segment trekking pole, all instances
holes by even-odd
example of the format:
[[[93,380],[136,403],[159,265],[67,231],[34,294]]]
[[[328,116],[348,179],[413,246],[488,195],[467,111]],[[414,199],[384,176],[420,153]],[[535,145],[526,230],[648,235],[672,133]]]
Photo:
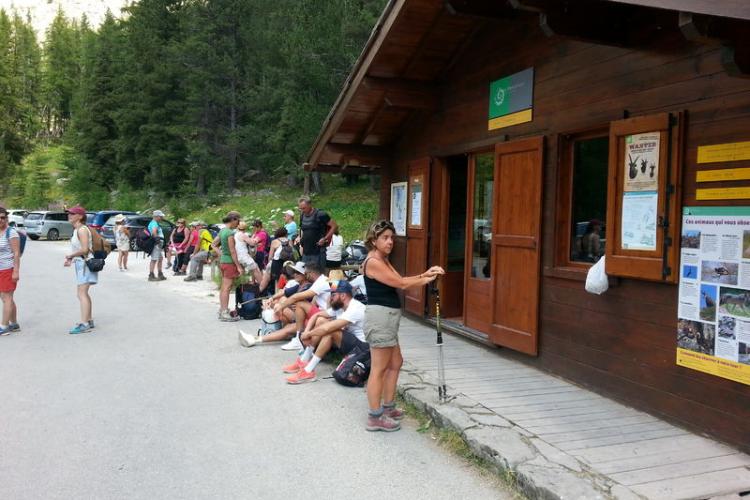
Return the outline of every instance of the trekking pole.
[[[431,291],[435,298],[435,312],[437,336],[436,345],[438,349],[438,392],[439,402],[442,404],[447,402],[447,391],[445,379],[443,344],[440,305],[440,295],[436,279],[431,286]]]

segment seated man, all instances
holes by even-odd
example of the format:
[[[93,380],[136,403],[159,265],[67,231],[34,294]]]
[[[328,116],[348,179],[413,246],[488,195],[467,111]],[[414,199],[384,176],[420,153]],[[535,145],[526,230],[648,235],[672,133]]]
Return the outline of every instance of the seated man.
[[[352,297],[353,289],[350,283],[345,280],[340,280],[335,289],[331,289],[331,312],[320,312],[308,322],[312,324],[315,319],[315,326],[305,330],[301,336],[301,340],[305,347],[304,352],[294,363],[283,368],[285,373],[293,373],[286,379],[289,384],[298,384],[316,380],[315,368],[325,355],[335,346],[344,356],[350,353],[357,347],[370,349],[365,340],[364,327],[365,305]]]
[[[203,269],[204,265],[209,263],[212,255],[211,246],[214,238],[206,228],[205,222],[197,221],[190,224],[198,229],[199,237],[199,243],[195,246],[193,254],[190,256],[188,274],[184,281],[194,281],[203,279]]]

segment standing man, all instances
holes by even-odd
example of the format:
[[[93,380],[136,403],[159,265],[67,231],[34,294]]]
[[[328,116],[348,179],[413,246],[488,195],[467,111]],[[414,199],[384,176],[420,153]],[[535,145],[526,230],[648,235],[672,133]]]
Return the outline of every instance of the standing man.
[[[298,234],[298,230],[297,225],[294,219],[295,213],[291,210],[286,210],[283,215],[284,221],[284,226],[287,231],[287,236],[290,241],[294,241]]]
[[[0,206],[0,296],[2,300],[2,318],[0,322],[0,336],[7,335],[14,331],[19,331],[20,327],[17,321],[17,308],[13,297],[19,280],[20,266],[20,237],[16,229],[8,225],[8,211]]]
[[[317,264],[321,269],[325,269],[326,259],[326,248],[330,242],[333,234],[338,227],[336,223],[326,212],[313,207],[310,198],[306,196],[301,196],[298,201],[298,207],[301,213],[300,230],[300,237],[303,253],[302,260],[307,264]]]
[[[150,255],[150,271],[148,281],[162,281],[167,279],[163,273],[163,265],[164,233],[160,223],[163,219],[164,213],[158,209],[153,212],[153,220],[148,224],[147,229],[153,238],[155,243]],[[158,271],[158,278],[154,273],[156,267]]]
[[[225,217],[222,222],[226,225],[219,233],[217,237],[212,244],[213,249],[218,253],[220,250],[220,267],[222,278],[220,293],[220,302],[219,321],[235,321],[239,320],[239,316],[231,317],[228,307],[230,292],[233,285],[234,279],[238,277],[244,273],[244,268],[238,259],[235,244],[235,231],[240,221],[241,215],[235,211],[230,211]]]

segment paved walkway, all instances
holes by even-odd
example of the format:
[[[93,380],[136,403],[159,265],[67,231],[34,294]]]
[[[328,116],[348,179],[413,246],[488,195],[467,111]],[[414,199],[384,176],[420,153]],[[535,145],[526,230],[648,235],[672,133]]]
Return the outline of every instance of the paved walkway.
[[[638,411],[608,399],[561,379],[504,357],[500,351],[490,349],[460,337],[444,334],[446,377],[450,395],[461,394],[515,425],[515,430],[528,437],[529,442],[558,454],[558,462],[573,464],[572,468],[607,478],[613,484],[624,486],[616,488],[621,497],[638,495],[655,499],[707,498],[750,491],[750,457],[732,448],[677,427],[646,413]],[[437,358],[434,329],[406,319],[402,322],[401,339],[407,370],[423,372],[432,378],[437,378]]]

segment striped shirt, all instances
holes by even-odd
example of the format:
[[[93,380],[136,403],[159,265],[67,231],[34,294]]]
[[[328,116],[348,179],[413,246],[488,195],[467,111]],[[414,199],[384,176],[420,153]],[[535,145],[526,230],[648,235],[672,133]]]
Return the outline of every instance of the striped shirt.
[[[19,239],[19,233],[12,227],[0,232],[0,270],[14,269],[14,256],[9,239]]]

